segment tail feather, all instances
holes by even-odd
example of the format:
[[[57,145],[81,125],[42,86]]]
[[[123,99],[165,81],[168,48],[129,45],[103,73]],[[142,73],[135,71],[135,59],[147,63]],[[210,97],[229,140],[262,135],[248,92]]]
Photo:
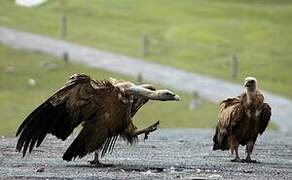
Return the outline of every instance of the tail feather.
[[[216,129],[215,135],[213,137],[213,150],[228,150],[230,149],[228,141],[228,136],[227,132],[223,131],[220,131],[218,127]]]
[[[83,138],[81,138],[80,133],[73,142],[66,151],[63,156],[63,160],[70,161],[73,159],[75,159],[77,157],[81,158],[85,156],[87,153],[85,146],[85,142]]]

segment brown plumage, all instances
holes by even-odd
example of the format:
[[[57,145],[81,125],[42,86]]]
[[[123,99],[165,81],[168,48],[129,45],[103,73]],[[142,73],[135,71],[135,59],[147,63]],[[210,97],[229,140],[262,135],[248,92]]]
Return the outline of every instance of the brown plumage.
[[[215,134],[213,138],[214,145],[212,150],[228,150],[230,149],[233,154],[234,150],[236,154],[234,161],[240,161],[238,153],[238,145],[246,145],[246,149],[247,157],[244,161],[249,162],[253,162],[250,156],[253,150],[254,145],[259,134],[261,135],[265,130],[270,120],[271,114],[271,108],[268,104],[264,102],[264,97],[262,93],[257,89],[257,83],[256,79],[252,77],[247,77],[245,81],[246,92],[242,93],[240,96],[233,98],[229,98],[221,102],[219,108],[218,124],[217,125]]]
[[[137,86],[130,82],[118,81],[113,79],[102,81],[97,81],[92,79],[88,76],[83,74],[76,74],[71,77],[64,87],[59,90],[32,112],[23,122],[15,135],[20,135],[17,145],[17,150],[22,152],[24,157],[27,151],[31,152],[35,146],[39,147],[48,133],[55,135],[59,139],[65,140],[80,123],[83,127],[78,135],[63,156],[63,159],[69,161],[77,157],[82,158],[87,154],[96,151],[101,151],[103,155],[112,150],[119,135],[132,144],[140,133],[147,135],[157,128],[158,122],[147,128],[138,131],[133,123],[132,118],[135,114],[149,99],[158,100],[178,100],[178,96],[167,90],[155,90],[154,86],[146,84]],[[95,159],[94,163],[99,164],[98,159]]]

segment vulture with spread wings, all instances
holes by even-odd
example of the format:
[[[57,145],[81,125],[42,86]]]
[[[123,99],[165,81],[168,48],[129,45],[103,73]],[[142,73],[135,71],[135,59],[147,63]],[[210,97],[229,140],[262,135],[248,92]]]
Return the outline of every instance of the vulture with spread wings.
[[[111,152],[117,139],[119,136],[126,140],[131,144],[136,140],[138,135],[145,134],[145,139],[150,132],[157,130],[158,122],[142,130],[137,130],[133,123],[132,118],[141,107],[149,100],[158,100],[162,101],[179,100],[177,95],[167,90],[155,90],[154,86],[149,84],[136,85],[130,82],[120,81],[113,79],[101,81],[97,81],[84,74],[74,74],[64,86],[38,107],[26,118],[20,126],[16,134],[19,138],[16,148],[25,155],[27,151],[31,152],[35,146],[38,148],[43,141],[47,134],[51,134],[62,140],[66,139],[80,123],[83,127],[78,135],[69,147],[63,156],[63,160],[70,161],[76,157],[83,158],[87,153],[95,152],[95,158],[91,163],[96,165],[100,165],[98,158],[98,152],[101,152],[101,156],[108,152]]]
[[[235,157],[234,161],[254,162],[250,156],[253,150],[253,148],[259,134],[261,135],[265,130],[270,120],[271,114],[271,108],[268,104],[264,102],[264,97],[262,93],[258,90],[257,85],[257,80],[252,77],[246,77],[245,82],[246,92],[235,98],[229,98],[221,102],[219,108],[219,117],[218,123],[215,134],[213,138],[214,145],[212,150],[227,150],[231,149],[232,155],[235,150]],[[238,145],[246,145],[246,151],[247,155],[245,160],[240,160],[238,153]]]

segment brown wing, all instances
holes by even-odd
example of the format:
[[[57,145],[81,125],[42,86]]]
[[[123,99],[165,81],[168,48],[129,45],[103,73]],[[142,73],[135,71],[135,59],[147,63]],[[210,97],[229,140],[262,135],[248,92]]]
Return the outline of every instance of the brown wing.
[[[88,76],[81,74],[75,75],[70,78],[67,84],[53,95],[46,101],[33,111],[24,121],[20,126],[16,134],[17,136],[20,135],[16,149],[23,152],[24,157],[29,146],[29,152],[31,152],[34,146],[38,147],[42,142],[48,133],[55,135],[58,138],[65,140],[80,123],[91,120],[98,111],[104,99],[104,92],[111,92],[111,88],[113,88],[109,82],[97,82],[93,80]]]
[[[264,103],[262,109],[259,119],[259,133],[262,134],[265,130],[268,125],[269,122],[271,117],[271,107],[266,103]]]
[[[144,104],[148,102],[149,99],[145,98],[141,96],[134,96],[133,101],[131,108],[131,117],[135,117],[134,116],[137,112]],[[107,153],[111,153],[113,150],[115,144],[119,136],[119,134],[115,134],[117,135],[107,138],[107,139],[103,146],[101,153],[101,156],[103,156]],[[122,80],[118,81],[112,78],[111,77],[111,82],[114,83],[115,86],[118,86],[122,88],[128,88],[134,85],[134,84],[129,82],[123,81]],[[156,90],[154,86],[149,84],[143,84],[139,86],[141,86],[144,88],[154,91]],[[128,137],[128,141],[131,145],[135,140],[136,139],[132,137]],[[135,129],[136,128],[133,123],[134,122],[132,122],[128,125],[133,127],[127,127]],[[123,133],[122,136],[125,136]]]
[[[218,123],[216,129],[215,136],[214,134],[213,140],[214,144],[213,149],[214,150],[220,149],[225,150],[229,149],[227,137],[230,132],[232,132],[233,127],[234,127],[240,122],[242,118],[244,113],[244,109],[243,109],[240,97],[236,98],[230,98],[225,100],[220,103],[219,110]]]

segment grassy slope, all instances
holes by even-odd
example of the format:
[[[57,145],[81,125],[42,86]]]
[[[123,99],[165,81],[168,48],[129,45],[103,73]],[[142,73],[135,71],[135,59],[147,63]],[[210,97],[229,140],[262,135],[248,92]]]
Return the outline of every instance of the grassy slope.
[[[61,61],[57,61],[55,58],[40,54],[26,52],[19,50],[13,50],[0,45],[0,123],[0,135],[11,135],[15,133],[17,127],[28,114],[38,105],[64,84],[68,77],[74,73],[80,72],[84,72],[98,79],[104,79],[109,77],[114,77],[121,78],[121,76],[103,71],[89,68],[79,65],[71,65],[65,68]],[[149,102],[141,109],[135,117],[135,122],[140,128],[160,120],[161,122],[161,127],[194,127],[201,128],[212,127],[216,124],[217,106],[211,103],[205,102],[198,108],[191,112],[188,107],[190,96],[179,93],[181,97],[181,102]],[[46,70],[40,66],[45,62],[55,63],[59,65],[59,69],[52,71]],[[4,69],[7,69],[8,66],[15,66],[15,72],[11,74],[4,73]],[[28,85],[28,78],[32,78],[36,80],[36,86],[32,87]],[[124,79],[128,79],[127,77],[123,77]]]
[[[241,82],[244,76],[251,75],[255,76],[259,79],[261,88],[292,98],[292,80],[291,76],[292,64],[291,58],[292,26],[291,22],[292,14],[292,2],[287,0],[242,0],[238,1],[222,0],[149,0],[145,1],[129,0],[86,0],[67,0],[65,11],[68,15],[69,28],[67,40],[138,57],[142,57],[141,41],[143,34],[149,34],[151,43],[150,50],[151,54],[145,59],[182,68],[191,71],[198,72],[230,80],[230,55],[236,53],[240,59],[240,70],[237,82]],[[0,1],[0,24],[38,33],[47,34],[51,36],[59,37],[59,18],[60,6],[56,0],[37,8],[31,9],[14,6],[13,1]]]

